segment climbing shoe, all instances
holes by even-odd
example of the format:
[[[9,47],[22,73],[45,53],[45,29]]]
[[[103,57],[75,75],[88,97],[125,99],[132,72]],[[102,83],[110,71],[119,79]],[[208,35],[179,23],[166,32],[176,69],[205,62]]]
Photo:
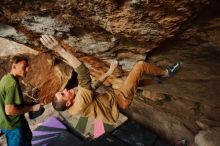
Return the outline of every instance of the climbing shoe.
[[[170,78],[171,77],[181,68],[180,62],[178,62],[175,64],[167,67],[168,73],[168,75],[166,77]]]
[[[181,140],[176,141],[174,146],[187,146],[187,140],[183,139]]]

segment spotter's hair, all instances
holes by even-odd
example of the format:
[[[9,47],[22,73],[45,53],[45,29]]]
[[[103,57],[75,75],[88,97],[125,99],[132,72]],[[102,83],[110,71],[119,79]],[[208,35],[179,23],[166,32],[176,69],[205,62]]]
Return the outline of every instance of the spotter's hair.
[[[25,55],[17,55],[13,56],[10,60],[9,67],[11,69],[13,64],[16,64],[22,61],[25,61],[27,64],[28,67],[29,63],[28,65],[29,58]]]

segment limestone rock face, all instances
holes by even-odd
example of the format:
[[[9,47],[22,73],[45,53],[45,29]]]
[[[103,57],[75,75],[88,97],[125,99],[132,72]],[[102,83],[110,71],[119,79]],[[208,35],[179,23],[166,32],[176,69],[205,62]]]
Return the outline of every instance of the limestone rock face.
[[[190,145],[194,143],[194,136],[191,136],[202,130],[213,127],[220,127],[220,113],[219,86],[220,77],[218,73],[220,60],[219,40],[220,40],[219,30],[220,26],[218,11],[215,11],[215,7],[210,7],[214,10],[212,13],[203,13],[203,17],[199,19],[187,30],[176,37],[160,46],[157,51],[149,52],[147,61],[157,64],[158,66],[165,67],[169,64],[174,64],[177,60],[181,61],[181,65],[182,67],[172,79],[161,79],[162,84],[156,84],[148,86],[139,87],[139,96],[135,98],[140,102],[134,102],[126,113],[140,122],[142,122],[148,125],[171,141],[175,139],[187,139]],[[196,143],[200,146],[205,145],[219,145],[219,139],[210,136],[210,131],[205,134],[200,133],[197,137]],[[144,103],[152,106],[139,106]],[[179,123],[174,120],[178,118]],[[172,133],[166,128],[171,129]],[[163,113],[167,113],[164,116]]]
[[[89,2],[85,0],[75,2],[75,8],[80,12],[81,16],[94,23],[115,35],[120,36],[124,38],[132,41],[149,42],[146,46],[150,49],[165,39],[174,35],[179,30],[183,23],[196,14],[204,6],[210,2],[206,0],[185,1],[167,0],[160,1],[148,0],[133,0],[125,1],[123,0],[119,1],[109,0],[103,1],[99,0],[94,2]]]
[[[35,40],[38,39],[40,34],[44,33],[54,35],[65,39],[67,43],[73,47],[77,47],[81,48],[81,51],[100,58],[103,60],[118,59],[120,64],[123,66],[123,69],[130,70],[136,61],[145,59],[145,54],[176,34],[184,29],[187,25],[191,23],[190,20],[197,16],[202,9],[212,1],[210,0],[195,0],[191,1],[179,0],[131,0],[127,1],[123,0],[88,1],[84,0],[79,1],[75,0],[53,0],[49,1],[37,0],[38,1],[18,0],[14,1],[8,0],[4,0],[0,2],[0,21],[6,23],[5,25],[11,24],[19,31],[17,35],[18,37],[6,34],[1,35],[27,44],[33,46],[39,46],[39,42]],[[22,40],[18,35],[23,35],[25,36]]]
[[[39,89],[36,98],[39,98],[40,102],[49,103],[55,92],[60,90],[70,83],[67,81],[73,76],[75,85],[76,77],[70,66],[64,63],[61,58],[50,52],[46,51],[39,41],[40,35],[45,34],[53,35],[61,42],[62,46],[83,61],[90,70],[92,79],[98,79],[103,73],[107,71],[111,60],[117,59],[120,65],[109,79],[105,83],[104,85],[118,87],[122,82],[137,60],[144,60],[153,63],[163,68],[180,60],[182,68],[173,78],[167,79],[161,78],[161,84],[148,85],[146,81],[153,78],[146,76],[141,82],[134,100],[129,109],[122,111],[129,117],[138,121],[172,143],[179,139],[187,139],[190,146],[197,144],[201,145],[202,141],[209,141],[204,134],[200,134],[207,129],[220,126],[220,102],[219,98],[220,92],[219,88],[220,80],[219,70],[220,68],[220,15],[219,8],[220,4],[218,0],[130,0],[107,0],[103,1],[99,0],[94,1],[76,0],[51,0],[47,1],[39,0],[34,1],[24,0],[2,0],[0,3],[0,37],[0,56],[0,77],[8,71],[7,64],[10,56],[18,53],[27,54],[31,57],[30,71],[24,81],[31,88],[35,87]],[[214,144],[218,144],[220,140],[216,139]]]

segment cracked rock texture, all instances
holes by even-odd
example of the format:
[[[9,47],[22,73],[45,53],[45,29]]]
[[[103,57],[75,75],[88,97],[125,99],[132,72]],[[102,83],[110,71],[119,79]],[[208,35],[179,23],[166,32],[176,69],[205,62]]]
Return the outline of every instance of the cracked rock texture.
[[[31,59],[30,72],[24,80],[23,90],[29,90],[29,88],[37,87],[39,91],[36,96],[42,103],[49,103],[54,93],[68,85],[68,80],[72,77],[75,86],[77,84],[76,75],[67,64],[66,64],[57,55],[47,51],[40,43],[39,39],[40,35],[45,34],[54,35],[61,43],[63,47],[78,57],[83,61],[90,70],[92,79],[96,79],[108,69],[110,61],[117,59],[120,65],[109,79],[105,83],[106,86],[112,86],[117,87],[126,76],[136,61],[143,60],[154,63],[160,67],[165,68],[177,61],[181,61],[182,68],[175,76],[169,79],[161,79],[161,84],[146,85],[146,80],[153,78],[145,76],[141,82],[134,100],[129,109],[123,111],[128,117],[136,120],[154,131],[163,138],[167,139],[171,143],[179,139],[188,139],[189,145],[210,146],[218,146],[220,140],[212,135],[219,132],[220,122],[220,90],[218,89],[220,82],[219,70],[220,66],[220,11],[218,10],[220,3],[216,0],[127,0],[107,0],[103,1],[99,0],[94,1],[82,0],[47,0],[49,1],[37,0],[33,1],[27,0],[2,0],[0,3],[0,74],[1,76],[9,70],[7,66],[10,56],[20,53],[29,55]]]

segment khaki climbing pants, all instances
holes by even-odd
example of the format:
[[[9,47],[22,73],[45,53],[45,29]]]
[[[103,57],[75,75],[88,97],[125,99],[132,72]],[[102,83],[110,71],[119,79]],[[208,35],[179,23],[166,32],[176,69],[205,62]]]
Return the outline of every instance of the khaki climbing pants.
[[[163,76],[166,75],[167,71],[158,67],[154,65],[143,61],[140,61],[136,63],[131,71],[124,82],[119,88],[114,90],[115,95],[118,102],[118,104],[121,109],[125,109],[130,105],[132,101],[138,85],[140,80],[144,74],[149,75],[159,76]]]

